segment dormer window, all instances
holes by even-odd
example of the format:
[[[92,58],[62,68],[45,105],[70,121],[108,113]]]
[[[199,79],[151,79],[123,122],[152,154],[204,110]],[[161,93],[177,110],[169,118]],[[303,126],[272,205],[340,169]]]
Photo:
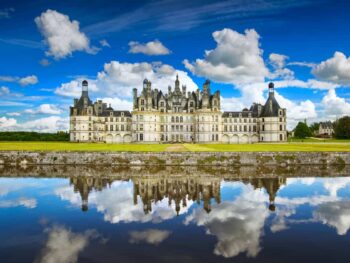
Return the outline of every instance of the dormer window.
[[[113,116],[113,112],[110,112],[110,116]]]
[[[124,116],[124,112],[121,112],[121,116],[123,117]]]
[[[232,117],[232,113],[231,114],[230,112],[229,117]]]

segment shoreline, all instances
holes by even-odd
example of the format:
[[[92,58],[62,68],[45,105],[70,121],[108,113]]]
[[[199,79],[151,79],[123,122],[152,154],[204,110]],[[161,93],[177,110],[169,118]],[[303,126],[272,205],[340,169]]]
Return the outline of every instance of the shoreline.
[[[0,165],[9,166],[38,165],[79,165],[102,166],[218,166],[227,167],[250,166],[277,166],[300,165],[319,165],[323,166],[334,165],[350,165],[350,152],[109,152],[77,151],[73,152],[55,151],[0,151]]]

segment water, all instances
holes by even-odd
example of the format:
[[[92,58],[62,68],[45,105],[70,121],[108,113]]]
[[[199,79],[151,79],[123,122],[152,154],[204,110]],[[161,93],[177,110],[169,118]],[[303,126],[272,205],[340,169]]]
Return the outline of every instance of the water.
[[[210,169],[182,168],[106,168],[51,167],[4,168],[0,169],[0,262],[43,262],[47,263],[66,262],[343,262],[349,262],[350,229],[350,167],[324,168],[320,167],[278,168],[244,168],[228,170],[214,168]]]

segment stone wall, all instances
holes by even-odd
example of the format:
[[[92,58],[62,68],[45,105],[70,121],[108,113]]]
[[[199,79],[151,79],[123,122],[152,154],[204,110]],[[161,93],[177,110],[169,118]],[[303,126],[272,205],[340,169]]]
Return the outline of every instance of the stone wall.
[[[350,164],[350,153],[346,152],[197,152],[179,152],[175,153],[161,152],[159,153],[143,152],[49,152],[5,151],[0,151],[0,165],[10,166],[33,165],[90,165],[97,166],[101,165],[106,166],[165,166],[169,165],[184,166],[220,166],[224,167],[241,166],[277,166],[300,165],[320,165],[324,166],[335,165],[346,165]]]

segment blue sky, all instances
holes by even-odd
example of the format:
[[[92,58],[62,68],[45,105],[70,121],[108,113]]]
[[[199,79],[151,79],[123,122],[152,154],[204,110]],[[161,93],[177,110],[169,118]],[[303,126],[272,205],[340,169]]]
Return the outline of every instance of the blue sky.
[[[266,89],[268,81],[275,81],[279,103],[288,110],[288,127],[293,128],[297,121],[306,119],[310,122],[337,118],[350,113],[350,35],[347,29],[350,25],[347,11],[350,5],[347,1],[287,1],[253,0],[248,2],[243,0],[223,1],[100,1],[9,1],[3,0],[0,4],[0,111],[0,130],[29,130],[48,131],[65,130],[68,126],[68,108],[75,96],[79,96],[80,90],[79,82],[85,78],[89,80],[90,96],[93,100],[103,98],[117,109],[131,109],[131,89],[136,86],[140,90],[143,78],[149,78],[155,88],[166,90],[168,85],[172,85],[177,73],[189,90],[199,89],[206,78],[212,79],[212,90],[221,89],[222,110],[239,110],[255,102],[263,103],[266,97]]]

